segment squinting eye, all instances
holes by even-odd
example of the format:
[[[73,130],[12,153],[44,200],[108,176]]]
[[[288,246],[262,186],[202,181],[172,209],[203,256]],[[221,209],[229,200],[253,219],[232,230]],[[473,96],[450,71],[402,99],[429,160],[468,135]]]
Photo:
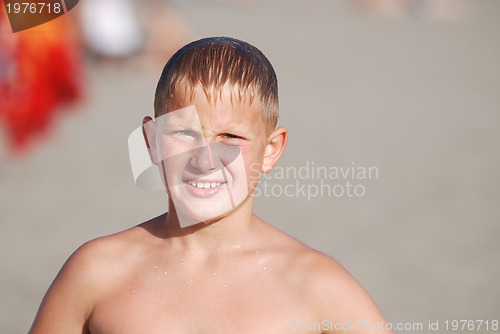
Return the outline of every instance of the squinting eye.
[[[244,139],[241,137],[236,135],[230,134],[223,134],[222,136],[228,139]]]

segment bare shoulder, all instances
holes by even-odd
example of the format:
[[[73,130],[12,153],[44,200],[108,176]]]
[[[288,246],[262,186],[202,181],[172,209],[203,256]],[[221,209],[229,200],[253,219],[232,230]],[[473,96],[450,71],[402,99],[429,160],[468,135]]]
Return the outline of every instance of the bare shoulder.
[[[300,241],[272,226],[268,225],[265,233],[267,242],[270,246],[275,258],[275,262],[279,262],[286,274],[288,280],[296,280],[301,286],[310,289],[321,288],[325,287],[335,290],[339,284],[354,284],[356,281],[348,271],[333,258],[319,251],[312,248]]]
[[[97,238],[87,242],[77,249],[71,256],[61,271],[75,272],[81,274],[85,273],[85,278],[87,285],[93,285],[97,295],[101,292],[107,291],[107,283],[112,284],[116,283],[115,278],[128,270],[136,263],[142,259],[147,246],[151,244],[151,240],[155,239],[151,233],[151,226],[155,225],[157,218],[151,220],[126,230],[110,235]],[[74,275],[75,280],[80,275]]]
[[[112,286],[113,282],[127,268],[127,264],[133,262],[134,257],[139,256],[141,242],[134,244],[134,241],[139,241],[147,238],[148,232],[140,225],[128,230],[112,235],[95,239],[86,243],[77,249],[69,258],[63,266],[48,290],[37,313],[30,333],[87,333],[88,320],[94,306],[99,299]]]
[[[274,242],[278,250],[277,254],[283,273],[284,281],[291,285],[303,297],[303,301],[313,306],[317,311],[317,321],[325,320],[341,324],[357,324],[356,333],[367,333],[374,330],[369,325],[387,323],[385,318],[369,294],[353,276],[337,261],[328,255],[314,249],[278,230]],[[379,328],[376,333],[391,333],[390,330],[384,331]]]
[[[271,246],[280,258],[281,261],[285,261],[290,269],[299,275],[321,274],[322,276],[326,275],[336,277],[340,276],[345,277],[348,273],[338,262],[331,257],[311,247],[280,230],[264,222],[264,226],[266,239],[266,243]]]

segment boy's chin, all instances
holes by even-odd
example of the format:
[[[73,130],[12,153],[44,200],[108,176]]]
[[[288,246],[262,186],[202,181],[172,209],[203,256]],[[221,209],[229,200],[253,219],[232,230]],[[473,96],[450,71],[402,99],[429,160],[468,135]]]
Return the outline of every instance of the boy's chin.
[[[183,205],[175,205],[175,201],[174,203],[181,227],[187,227],[193,225],[202,223],[206,225],[210,225],[230,216],[241,207],[245,200],[243,200],[234,207],[230,205],[226,205],[222,207],[215,208],[210,208],[206,206],[202,207],[192,208],[194,207],[187,207]]]
[[[215,223],[226,217],[230,214],[230,211],[215,213],[216,212],[210,213],[199,213],[187,212],[182,210],[177,212],[177,214],[179,219],[179,223],[182,228],[198,224],[202,224],[207,225]]]

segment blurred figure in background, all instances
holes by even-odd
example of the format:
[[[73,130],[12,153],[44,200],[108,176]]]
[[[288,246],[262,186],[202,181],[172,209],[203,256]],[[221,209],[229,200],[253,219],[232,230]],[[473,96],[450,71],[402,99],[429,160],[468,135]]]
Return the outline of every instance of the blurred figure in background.
[[[81,2],[80,8],[81,28],[86,49],[98,64],[108,67],[125,66],[132,68],[151,69],[152,73],[156,73],[159,67],[163,67],[164,59],[168,59],[175,51],[192,39],[191,30],[186,22],[169,2],[165,0],[87,0]]]
[[[139,13],[142,22],[144,22],[144,26],[146,33],[145,49],[141,61],[144,67],[151,69],[151,72],[156,74],[159,68],[163,68],[166,59],[169,59],[175,52],[194,38],[194,34],[191,27],[188,23],[170,2],[163,0],[143,0],[143,5]]]
[[[80,3],[80,15],[82,26],[82,31],[85,44],[93,56],[104,58],[125,58],[138,52],[142,49],[144,42],[144,35],[135,10],[132,0],[87,0]]]
[[[50,130],[61,105],[77,101],[81,97],[82,84],[80,48],[71,15],[66,15],[39,26],[16,33],[11,33],[7,16],[3,6],[0,11],[0,92],[0,127],[4,133],[3,138],[11,155],[18,155],[31,147]]]
[[[462,19],[466,10],[464,0],[357,0],[356,2],[363,11],[388,17],[402,17],[406,16],[433,20],[444,21]]]

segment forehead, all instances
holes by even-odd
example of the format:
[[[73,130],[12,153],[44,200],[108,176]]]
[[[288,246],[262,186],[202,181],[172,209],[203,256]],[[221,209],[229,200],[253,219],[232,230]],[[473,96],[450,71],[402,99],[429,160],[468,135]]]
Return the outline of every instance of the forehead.
[[[193,86],[187,84],[183,80],[175,89],[172,94],[168,99],[166,105],[168,112],[182,108],[188,105],[197,104],[201,105],[206,104],[215,107],[219,104],[230,104],[234,107],[242,107],[251,106],[260,108],[260,100],[258,97],[255,89],[251,87],[241,90],[238,84],[229,84],[228,82],[219,87],[205,87],[200,84]]]
[[[239,91],[237,86],[232,86],[225,84],[219,91],[203,89],[199,84],[193,89],[189,89],[184,85],[179,86],[174,94],[167,103],[167,115],[171,114],[171,119],[194,119],[193,111],[189,107],[193,105],[197,113],[197,117],[204,126],[212,125],[223,126],[234,126],[244,128],[252,128],[264,126],[264,122],[262,108],[259,99],[254,98],[248,94],[243,94]]]
[[[185,127],[193,128],[197,128],[201,126],[201,125],[196,107],[193,105],[188,105],[190,106],[180,108],[180,109],[173,110],[162,115],[155,119],[163,126],[177,125],[181,125]]]

